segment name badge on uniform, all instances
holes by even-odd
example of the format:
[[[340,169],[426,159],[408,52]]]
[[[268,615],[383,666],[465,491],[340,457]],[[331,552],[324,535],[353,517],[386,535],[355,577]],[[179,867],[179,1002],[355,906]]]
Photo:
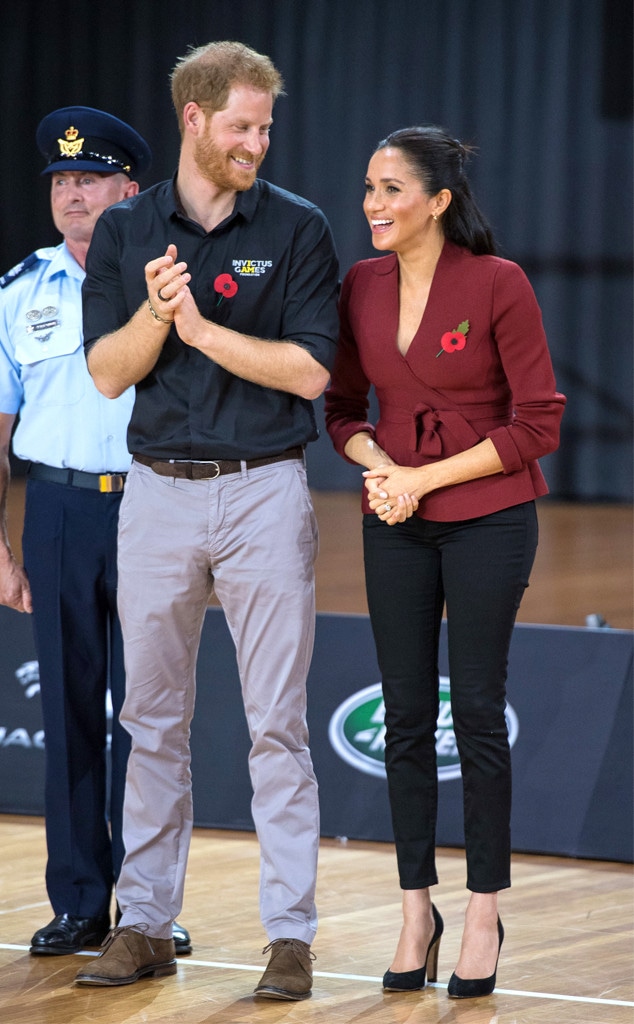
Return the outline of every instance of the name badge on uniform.
[[[56,306],[47,306],[40,310],[35,309],[29,310],[26,314],[26,318],[29,323],[26,328],[26,334],[36,334],[36,340],[44,342],[49,340],[52,329],[61,325],[60,319],[51,319],[57,316],[58,310]],[[36,333],[42,331],[48,331],[41,339]],[[43,317],[47,319],[42,320]]]

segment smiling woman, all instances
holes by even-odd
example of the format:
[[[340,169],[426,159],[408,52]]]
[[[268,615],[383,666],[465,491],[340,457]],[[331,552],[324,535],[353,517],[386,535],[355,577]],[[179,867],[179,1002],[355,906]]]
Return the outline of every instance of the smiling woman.
[[[366,171],[364,209],[376,249],[394,254],[354,265],[342,283],[340,344],[326,400],[326,423],[337,450],[347,460],[364,466],[363,527],[366,585],[385,703],[385,760],[403,900],[403,926],[394,959],[382,982],[386,991],[420,989],[435,968],[444,923],[431,901],[430,887],[437,883],[435,856],[437,785],[435,737],[438,717],[438,652],[442,614],[446,603],[449,626],[453,721],[464,786],[468,902],[460,956],[448,988],[451,997],[473,997],[493,992],[504,933],[498,914],[497,891],[510,887],[510,841],[511,773],[505,685],[510,637],[536,551],[537,529],[534,499],[548,492],[537,459],[557,449],[564,397],[557,393],[541,317],[532,289],[519,267],[496,257],[492,235],[472,196],[463,169],[468,149],[439,128],[428,126],[398,130],[379,143]],[[367,421],[369,385],[376,389],[380,414],[376,427]]]
[[[415,174],[410,164],[399,149],[387,147],[377,151],[370,161],[365,181],[364,211],[371,228],[373,245],[376,249],[398,251],[402,258],[420,251],[435,238],[437,249],[440,238],[437,228],[437,219],[444,211],[451,200],[451,193],[446,188],[435,195],[427,195],[419,176]]]

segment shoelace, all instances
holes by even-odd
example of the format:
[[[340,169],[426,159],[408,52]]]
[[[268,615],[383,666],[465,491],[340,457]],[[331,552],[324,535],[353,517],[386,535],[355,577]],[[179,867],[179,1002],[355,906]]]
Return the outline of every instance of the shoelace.
[[[145,934],[149,927],[146,922],[128,926],[116,927],[111,930],[100,945],[105,953],[109,947],[117,937],[125,933],[132,931],[145,935],[153,955],[155,952],[153,948],[149,937]]]
[[[301,956],[306,956],[312,961],[316,961],[316,956],[309,947],[300,940],[292,939],[278,939],[270,942],[262,951],[263,956],[272,950],[274,946],[283,944],[285,946],[290,947],[292,951]]]

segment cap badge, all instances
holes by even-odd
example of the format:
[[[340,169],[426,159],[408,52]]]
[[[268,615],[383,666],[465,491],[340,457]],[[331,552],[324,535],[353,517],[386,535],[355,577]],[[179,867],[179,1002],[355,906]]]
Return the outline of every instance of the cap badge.
[[[71,126],[65,131],[65,140],[58,138],[60,156],[70,157],[74,157],[81,152],[84,140],[83,138],[77,138],[79,133],[75,127]]]

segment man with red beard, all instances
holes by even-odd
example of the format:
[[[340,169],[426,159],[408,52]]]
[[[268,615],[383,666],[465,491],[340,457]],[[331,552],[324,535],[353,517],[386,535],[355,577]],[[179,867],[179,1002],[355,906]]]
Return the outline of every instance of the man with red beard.
[[[309,996],[312,988],[311,944],[318,926],[314,900],[319,832],[317,787],[308,746],[305,686],[314,636],[314,571],[317,531],[305,474],[304,447],[318,436],[311,402],[326,387],[336,348],[338,267],[329,225],[316,206],[256,177],[269,145],[273,103],[282,90],[282,79],[270,59],[236,42],[218,42],[193,50],[178,62],[172,74],[172,94],[182,137],[177,175],[107,212],[98,223],[89,255],[84,292],[84,322],[88,367],[100,392],[113,399],[134,384],[137,390],[127,441],[133,458],[121,512],[119,538],[119,606],[125,646],[127,693],[120,721],[132,736],[124,811],[125,858],[116,891],[123,918],[99,958],[78,972],[77,983],[110,986],[176,973],[171,927],[181,908],[192,821],[189,735],[200,633],[212,588],[222,604],[235,644],[252,747],[249,762],[254,793],[252,811],[261,851],[260,912],[272,955],[255,995],[292,1001]]]

